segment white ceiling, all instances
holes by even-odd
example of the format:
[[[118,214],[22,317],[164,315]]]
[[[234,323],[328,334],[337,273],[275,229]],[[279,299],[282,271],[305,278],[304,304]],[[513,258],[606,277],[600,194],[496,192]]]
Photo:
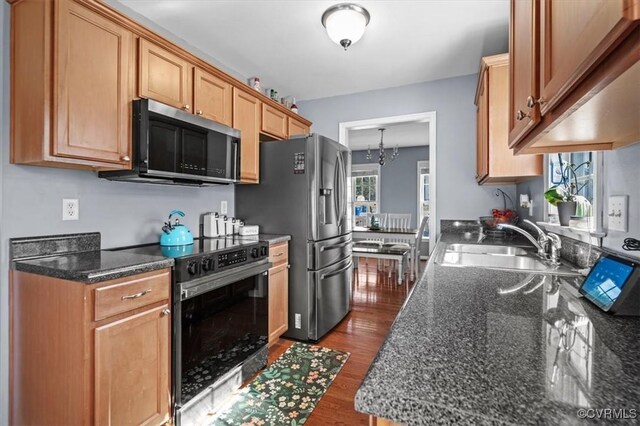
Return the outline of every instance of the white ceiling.
[[[370,11],[371,20],[362,39],[345,51],[329,39],[320,21],[323,11],[340,1],[317,0],[118,0],[125,5],[246,77],[260,76],[263,88],[276,88],[281,96],[293,95],[299,100],[319,98],[471,74],[478,71],[481,56],[507,52],[509,0],[431,0],[413,1],[405,0],[387,1],[369,0],[355,1]]]
[[[398,148],[417,146],[424,146],[428,145],[429,124],[424,122],[421,123],[415,122],[391,124],[380,126],[386,129],[384,133],[384,143],[385,149],[395,147],[397,144]],[[369,147],[373,150],[377,149],[380,139],[380,133],[377,126],[375,128],[355,130],[348,130],[348,146],[352,151],[365,150]]]

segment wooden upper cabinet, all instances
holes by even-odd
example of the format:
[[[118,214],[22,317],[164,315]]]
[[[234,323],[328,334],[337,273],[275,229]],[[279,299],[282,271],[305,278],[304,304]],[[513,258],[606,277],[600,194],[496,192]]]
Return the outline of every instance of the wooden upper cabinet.
[[[489,86],[489,77],[488,72],[483,72],[480,77],[478,89],[476,97],[477,139],[477,150],[476,179],[479,183],[488,175],[489,169],[489,156],[488,158],[489,146],[488,124],[489,98],[488,94]]]
[[[234,87],[232,90],[233,94],[233,127],[241,131],[241,150],[240,154],[241,162],[241,171],[240,173],[241,181],[249,183],[257,183],[259,180],[259,158],[260,154],[259,145],[259,140],[261,107],[261,103],[258,98],[252,95],[247,92]]]
[[[153,99],[171,106],[191,112],[192,110],[191,64],[185,60],[170,52],[140,37],[139,48],[139,97]]]
[[[164,423],[169,418],[170,408],[169,383],[170,367],[169,356],[170,316],[164,315],[169,305],[163,305],[103,326],[95,328],[95,425],[156,425]]]
[[[288,117],[288,122],[287,137],[291,138],[289,137],[304,135],[308,135],[310,132],[310,127],[305,124],[299,121],[292,118],[293,117]]]
[[[287,115],[281,111],[269,105],[262,103],[262,115],[260,131],[276,138],[283,139],[287,138]]]
[[[476,99],[476,103],[478,110],[478,162],[477,181],[482,184],[499,184],[516,183],[537,176],[541,176],[543,171],[543,159],[541,155],[527,155],[515,156],[513,152],[508,145],[508,125],[507,121],[509,92],[509,57],[507,53],[483,58],[481,62],[481,68]]]
[[[630,0],[540,0],[540,105],[542,116],[551,110],[573,85],[581,79],[589,69],[603,59],[605,54],[620,37],[634,23]],[[640,8],[637,2],[635,8]]]
[[[11,117],[12,129],[11,161],[15,163],[67,167],[110,169],[122,169],[131,167],[130,133],[131,129],[130,108],[133,95],[134,46],[132,33],[100,15],[73,1],[63,0],[48,2],[25,0],[12,5],[12,59],[11,63],[12,105]]]
[[[54,52],[54,74],[57,90],[54,125],[56,137],[53,151],[54,155],[117,163],[130,165],[130,124],[131,74],[132,34],[121,27],[73,2],[63,0],[55,3],[56,9],[55,29],[57,40]]]
[[[196,67],[194,70],[194,88],[193,93],[194,111],[196,114],[223,124],[228,126],[232,126],[232,86],[228,83],[219,78]]]
[[[511,9],[509,35],[509,61],[510,65],[509,80],[510,87],[509,92],[508,126],[509,134],[509,146],[513,146],[527,134],[540,120],[539,106],[534,104],[534,100],[538,99],[538,18],[539,0],[511,0]]]

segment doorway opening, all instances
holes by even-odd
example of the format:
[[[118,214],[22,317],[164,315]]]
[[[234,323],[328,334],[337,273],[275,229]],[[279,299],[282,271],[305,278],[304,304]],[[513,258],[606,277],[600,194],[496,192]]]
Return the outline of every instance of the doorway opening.
[[[375,213],[390,213],[411,215],[410,227],[417,229],[420,225],[422,217],[429,216],[427,230],[423,235],[423,244],[428,246],[428,254],[432,251],[435,245],[435,237],[439,231],[436,204],[436,111],[378,118],[339,123],[339,142],[352,150],[352,193],[354,226],[364,225],[367,217]],[[382,150],[380,146],[381,138],[380,128],[385,128]],[[380,164],[380,156],[384,153],[384,164]]]

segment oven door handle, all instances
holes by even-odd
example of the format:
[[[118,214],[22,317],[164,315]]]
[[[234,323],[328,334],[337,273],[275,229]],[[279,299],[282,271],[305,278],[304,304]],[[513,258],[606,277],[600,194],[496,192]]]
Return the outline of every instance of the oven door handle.
[[[188,299],[206,292],[214,290],[234,283],[253,276],[260,275],[268,275],[268,271],[272,263],[267,261],[256,264],[252,264],[245,267],[239,267],[210,276],[191,281],[189,283],[189,287],[185,287],[181,288],[181,300]]]

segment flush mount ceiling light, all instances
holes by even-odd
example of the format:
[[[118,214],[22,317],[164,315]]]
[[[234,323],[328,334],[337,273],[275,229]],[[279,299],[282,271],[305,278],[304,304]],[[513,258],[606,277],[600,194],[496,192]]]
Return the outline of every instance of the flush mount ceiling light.
[[[341,3],[328,8],[323,14],[321,19],[322,23],[326,30],[330,39],[343,47],[345,51],[351,45],[357,42],[363,35],[366,27],[370,20],[370,15],[368,11],[361,6],[351,3]]]

